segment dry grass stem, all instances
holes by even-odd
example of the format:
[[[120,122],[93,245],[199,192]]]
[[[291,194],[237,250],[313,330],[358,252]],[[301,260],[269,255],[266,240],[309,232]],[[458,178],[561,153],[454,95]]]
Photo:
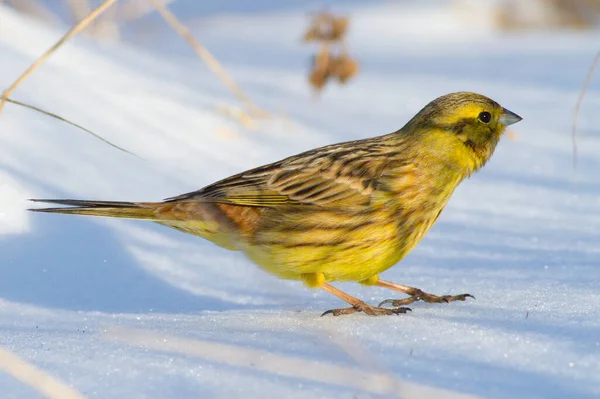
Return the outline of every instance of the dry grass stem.
[[[86,27],[86,26],[100,15],[113,4],[117,0],[106,0],[74,26],[56,43],[49,49],[28,68],[10,87],[3,92],[0,98],[0,113],[1,113],[6,100],[19,85],[33,72],[55,52],[59,48],[67,41]]]
[[[155,7],[167,22],[178,34],[184,38],[197,54],[206,64],[223,82],[232,93],[243,103],[247,106],[253,116],[265,118],[269,116],[267,112],[258,107],[241,89],[233,79],[208,50],[195,39],[187,27],[181,23],[175,15],[159,0],[151,0]]]
[[[43,396],[50,399],[86,399],[83,395],[60,380],[46,373],[34,365],[27,362],[16,355],[0,346],[0,371],[4,372],[41,394]]]
[[[60,116],[28,104],[8,98],[4,101],[11,103],[30,109],[31,109],[46,115],[62,121],[84,131],[107,144],[119,150],[138,157],[137,155],[121,147],[116,145],[93,132],[87,129],[82,126],[68,120]]]
[[[597,64],[600,59],[600,50],[596,55],[590,67],[586,78],[577,101],[574,110],[574,116],[572,128],[573,159],[573,164],[575,173],[577,169],[577,149],[576,134],[578,118],[581,103],[589,86]]]

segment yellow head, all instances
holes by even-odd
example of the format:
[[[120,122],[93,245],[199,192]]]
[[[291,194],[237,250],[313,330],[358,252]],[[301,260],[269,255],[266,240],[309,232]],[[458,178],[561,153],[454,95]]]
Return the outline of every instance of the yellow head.
[[[435,132],[450,135],[463,145],[475,164],[475,169],[482,167],[490,158],[505,127],[520,121],[521,117],[503,107],[494,101],[480,94],[468,92],[458,92],[442,96],[434,100],[423,108],[402,130],[417,132]]]

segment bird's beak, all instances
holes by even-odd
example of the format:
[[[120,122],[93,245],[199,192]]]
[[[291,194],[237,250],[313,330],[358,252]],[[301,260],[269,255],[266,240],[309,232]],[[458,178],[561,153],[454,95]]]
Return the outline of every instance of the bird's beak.
[[[522,118],[518,115],[507,109],[503,108],[503,112],[499,119],[499,123],[505,126],[508,126],[516,123],[522,120]]]

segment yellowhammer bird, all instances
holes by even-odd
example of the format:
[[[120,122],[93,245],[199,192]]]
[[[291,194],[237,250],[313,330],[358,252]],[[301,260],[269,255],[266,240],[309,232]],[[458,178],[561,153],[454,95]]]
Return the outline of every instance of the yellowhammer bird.
[[[370,315],[385,315],[403,313],[410,309],[401,306],[420,300],[428,302],[448,302],[465,299],[472,295],[436,296],[411,287],[378,279],[379,274],[399,262],[423,237],[437,219],[458,184],[482,167],[490,158],[506,126],[519,122],[521,118],[489,98],[475,93],[461,92],[442,96],[428,104],[401,129],[391,134],[322,147],[232,176],[197,191],[167,199],[163,202],[125,202],[70,200],[32,200],[74,206],[70,208],[34,209],[35,211],[149,220],[188,233],[200,236],[222,247],[243,252],[261,268],[283,279],[301,280],[310,287],[322,288],[349,303],[352,307],[327,311],[335,316],[360,311]],[[379,307],[374,307],[331,286],[333,281],[351,281],[384,287],[407,294],[409,298],[383,301]],[[383,303],[391,303],[394,308],[381,308]]]

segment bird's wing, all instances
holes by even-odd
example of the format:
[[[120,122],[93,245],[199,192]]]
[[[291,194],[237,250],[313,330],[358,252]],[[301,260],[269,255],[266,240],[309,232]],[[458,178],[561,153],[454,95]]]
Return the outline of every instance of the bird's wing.
[[[223,203],[248,206],[273,207],[288,205],[347,206],[356,206],[369,204],[379,178],[384,171],[389,158],[379,148],[357,145],[348,145],[356,142],[351,142],[344,145],[335,145],[311,151],[232,176],[194,192],[167,199],[166,201],[195,201]]]

